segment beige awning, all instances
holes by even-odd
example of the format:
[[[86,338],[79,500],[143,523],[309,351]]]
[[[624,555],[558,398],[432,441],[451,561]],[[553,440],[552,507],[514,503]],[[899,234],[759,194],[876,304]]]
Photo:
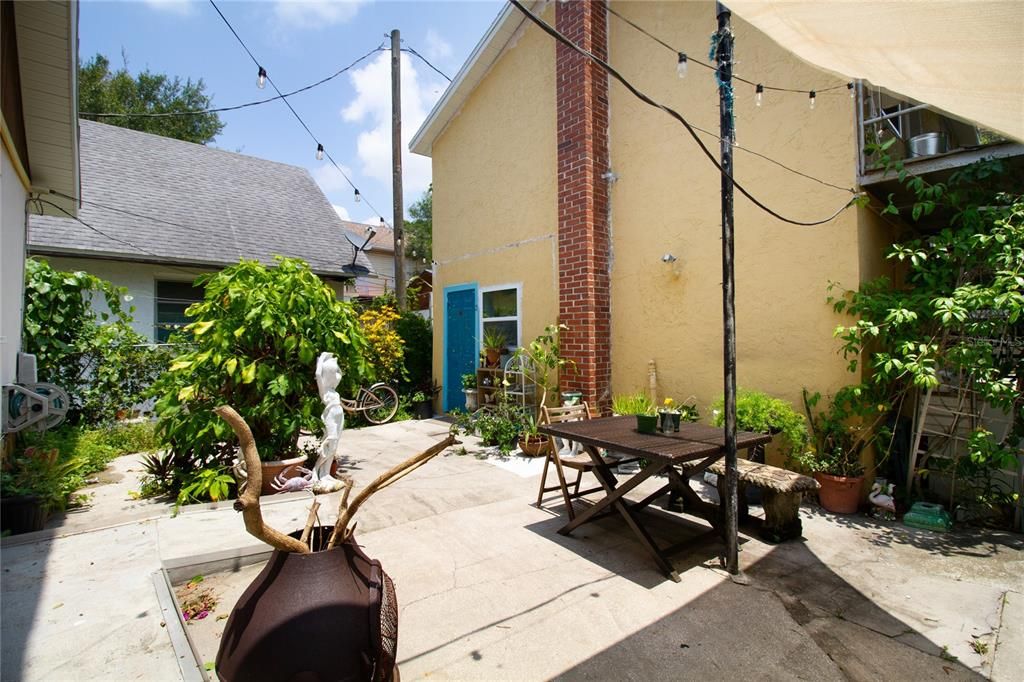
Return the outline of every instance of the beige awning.
[[[733,12],[806,61],[850,79],[866,79],[874,85],[904,95],[1024,142],[1024,1],[876,1],[820,1],[736,0],[725,3]]]

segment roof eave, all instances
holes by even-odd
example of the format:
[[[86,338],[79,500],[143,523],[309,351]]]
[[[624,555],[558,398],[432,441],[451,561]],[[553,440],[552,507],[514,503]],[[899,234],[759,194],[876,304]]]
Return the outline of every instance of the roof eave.
[[[500,12],[458,73],[411,140],[408,146],[411,152],[427,157],[431,157],[433,143],[441,134],[469,96],[500,56],[526,18],[511,4],[506,4]],[[532,10],[538,5],[546,4],[546,0],[535,0]]]

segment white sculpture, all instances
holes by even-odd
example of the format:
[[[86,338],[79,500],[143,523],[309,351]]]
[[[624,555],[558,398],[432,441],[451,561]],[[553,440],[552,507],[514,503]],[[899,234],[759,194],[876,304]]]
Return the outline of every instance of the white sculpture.
[[[342,373],[335,357],[332,353],[324,352],[318,358],[315,375],[320,396],[325,406],[321,416],[325,428],[324,437],[320,447],[320,454],[312,472],[313,490],[314,494],[330,493],[339,490],[343,487],[343,482],[331,476],[331,464],[340,459],[340,440],[344,426],[344,411],[336,389],[342,377]]]
[[[873,485],[869,496],[869,500],[876,508],[876,513],[885,519],[891,519],[895,518],[895,506],[893,494],[894,490],[894,484],[887,483],[885,479],[878,478]]]

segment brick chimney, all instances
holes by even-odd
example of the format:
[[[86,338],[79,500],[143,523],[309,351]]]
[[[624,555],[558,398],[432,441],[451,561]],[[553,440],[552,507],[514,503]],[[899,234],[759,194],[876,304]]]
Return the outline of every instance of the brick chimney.
[[[556,89],[558,170],[559,321],[569,327],[561,336],[562,357],[574,361],[577,370],[564,370],[561,375],[561,390],[578,390],[595,411],[606,412],[610,404],[611,350],[610,342],[609,213],[608,183],[604,176],[609,169],[608,134],[608,78],[600,68],[561,43],[556,46]],[[604,0],[576,0],[556,3],[556,28],[576,44],[603,59],[607,59],[607,10]]]

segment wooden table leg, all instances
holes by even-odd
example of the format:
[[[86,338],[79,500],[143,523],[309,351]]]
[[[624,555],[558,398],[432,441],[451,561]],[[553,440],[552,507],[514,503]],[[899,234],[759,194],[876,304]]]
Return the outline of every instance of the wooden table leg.
[[[596,471],[602,472],[596,476],[607,492],[607,496],[557,532],[567,535],[605,508],[611,506],[617,509],[631,529],[662,571],[675,582],[680,582],[680,577],[671,564],[662,554],[655,541],[622,500],[623,495],[636,487],[649,478],[669,467],[669,463],[656,461],[632,477],[621,486],[616,486],[617,482],[595,448],[584,446],[594,463]]]

